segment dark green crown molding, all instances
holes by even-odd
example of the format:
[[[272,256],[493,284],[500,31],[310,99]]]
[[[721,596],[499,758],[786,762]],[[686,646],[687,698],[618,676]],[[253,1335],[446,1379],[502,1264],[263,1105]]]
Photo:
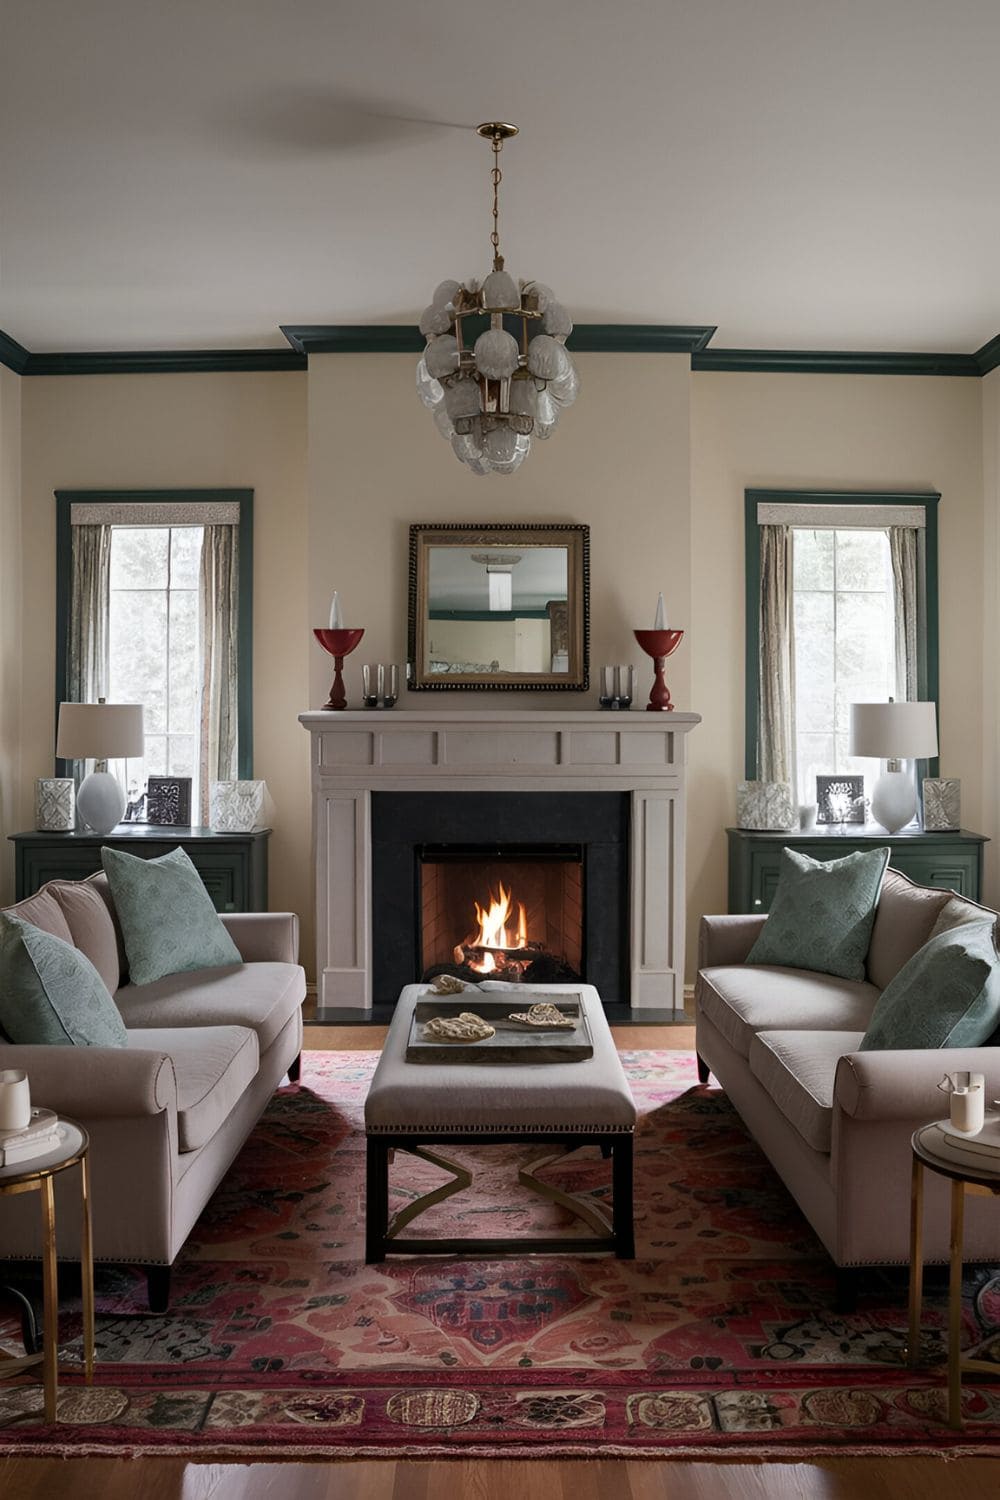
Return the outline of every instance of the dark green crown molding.
[[[713,349],[708,346],[716,330],[713,325],[577,324],[567,344],[575,352],[689,354],[693,371],[853,374],[981,377],[1000,365],[1000,333],[972,354],[758,349]],[[65,353],[32,353],[0,330],[0,363],[20,375],[65,375],[290,371],[306,369],[310,353],[421,353],[425,341],[413,325],[282,325],[281,329],[291,348],[246,350],[108,351]]]
[[[936,376],[979,376],[983,373],[976,354],[944,353],[902,353],[867,351],[824,351],[757,349],[706,349],[692,354],[692,369],[698,371],[809,373]]]

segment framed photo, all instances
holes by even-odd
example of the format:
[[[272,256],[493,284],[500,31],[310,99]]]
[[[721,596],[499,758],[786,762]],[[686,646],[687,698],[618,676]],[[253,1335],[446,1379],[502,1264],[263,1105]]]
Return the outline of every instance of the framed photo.
[[[155,825],[188,827],[191,823],[191,799],[192,781],[190,777],[151,776],[147,778],[146,799],[146,823]]]
[[[864,789],[864,778],[860,776],[834,776],[818,775],[816,779],[817,824],[865,823]]]

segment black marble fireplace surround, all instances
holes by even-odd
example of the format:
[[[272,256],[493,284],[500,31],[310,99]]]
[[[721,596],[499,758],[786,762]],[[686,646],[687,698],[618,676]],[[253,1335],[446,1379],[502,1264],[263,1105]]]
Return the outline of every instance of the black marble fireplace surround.
[[[630,794],[620,792],[487,792],[420,791],[371,793],[373,952],[373,1005],[394,1005],[403,986],[420,980],[420,855],[427,848],[476,851],[486,857],[517,856],[517,849],[578,846],[582,856],[584,897],[582,981],[595,985],[606,1004],[629,1003],[629,916],[628,903]]]

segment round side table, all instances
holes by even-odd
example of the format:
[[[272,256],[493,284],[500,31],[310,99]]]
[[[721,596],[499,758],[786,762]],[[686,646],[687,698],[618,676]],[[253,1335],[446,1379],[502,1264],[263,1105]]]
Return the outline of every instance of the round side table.
[[[963,1359],[961,1350],[964,1213],[965,1195],[1000,1196],[1000,1159],[996,1171],[989,1170],[987,1162],[962,1165],[936,1154],[928,1140],[931,1125],[920,1127],[912,1136],[912,1176],[911,1199],[908,1361],[911,1367],[919,1364],[923,1277],[922,1235],[924,1171],[929,1170],[951,1181],[951,1204],[949,1254],[948,1379],[948,1420],[950,1426],[960,1430],[963,1425],[961,1410],[961,1377],[964,1372],[979,1372],[997,1377],[998,1365],[983,1360]]]
[[[86,1382],[92,1382],[94,1365],[94,1306],[92,1238],[88,1155],[89,1138],[85,1129],[74,1121],[61,1116],[62,1142],[50,1151],[24,1162],[0,1168],[0,1196],[36,1191],[40,1193],[43,1235],[43,1352],[0,1362],[0,1379],[41,1363],[43,1368],[44,1412],[46,1423],[56,1422],[58,1376],[58,1295],[54,1179],[57,1174],[74,1166],[80,1166],[82,1209],[81,1242],[81,1270],[84,1334],[84,1365]]]

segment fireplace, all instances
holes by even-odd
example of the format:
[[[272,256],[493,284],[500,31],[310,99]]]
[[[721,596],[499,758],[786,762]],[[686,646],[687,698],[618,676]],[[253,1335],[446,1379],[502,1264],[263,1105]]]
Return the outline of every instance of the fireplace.
[[[311,740],[316,891],[317,1016],[324,1020],[368,1013],[374,1003],[394,1003],[402,986],[422,974],[424,935],[417,922],[424,879],[420,850],[442,849],[460,861],[472,850],[478,859],[506,862],[525,849],[552,859],[566,846],[580,846],[579,873],[583,897],[581,973],[607,998],[648,1013],[679,1010],[683,1003],[684,945],[684,848],[686,744],[700,717],[689,713],[620,713],[528,707],[442,709],[438,706],[386,713],[308,711],[299,717]],[[517,827],[507,817],[484,828],[442,824],[437,797],[455,794],[448,818],[464,805],[494,805],[504,796],[529,811]],[[400,795],[399,814],[421,804],[434,809],[433,818],[394,843],[392,797]],[[559,824],[563,796],[578,800],[582,819],[567,827]],[[612,796],[612,834],[592,819],[605,794]],[[549,946],[569,952],[566,935],[544,939]],[[548,809],[543,831],[534,815],[538,806]],[[469,891],[470,904],[485,900],[478,887]],[[470,932],[462,918],[459,940]]]
[[[485,978],[530,984],[582,981],[595,984],[606,1002],[620,1002],[627,996],[629,799],[621,793],[424,792],[372,794],[373,999],[376,1004],[394,1002],[403,986],[447,972],[474,981]]]
[[[420,946],[418,967],[425,982],[445,972],[474,981],[484,978],[532,984],[581,980],[584,950],[584,882],[583,845],[513,846],[498,854],[494,848],[452,848],[446,845],[429,845],[418,850]]]

